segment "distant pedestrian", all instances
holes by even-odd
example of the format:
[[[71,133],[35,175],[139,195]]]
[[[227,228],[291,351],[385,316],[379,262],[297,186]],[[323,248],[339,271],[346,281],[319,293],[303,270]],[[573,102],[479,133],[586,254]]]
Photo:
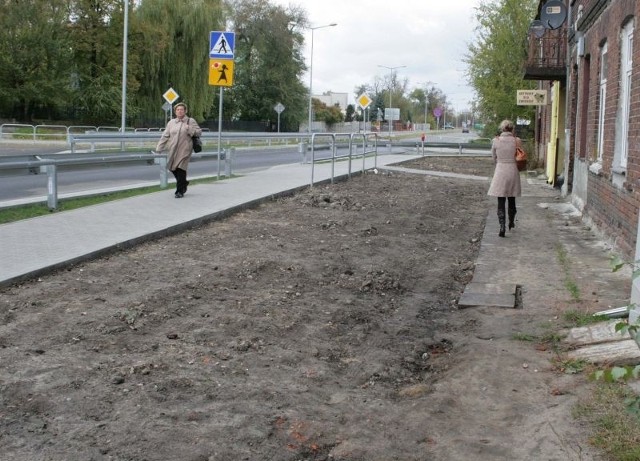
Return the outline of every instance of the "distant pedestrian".
[[[168,170],[172,172],[176,180],[176,187],[175,198],[182,198],[186,192],[189,181],[187,181],[187,170],[193,148],[192,136],[201,136],[202,131],[198,124],[194,119],[187,116],[187,106],[183,103],[178,103],[174,108],[176,117],[168,122],[160,140],[157,145],[156,150],[159,153],[164,150],[168,150],[167,163]]]
[[[515,227],[516,203],[516,197],[521,197],[521,189],[520,174],[518,170],[515,158],[516,147],[521,145],[521,140],[513,135],[514,126],[512,122],[508,120],[503,120],[500,125],[500,134],[493,139],[492,144],[492,154],[495,165],[495,170],[488,193],[488,196],[498,197],[498,207],[497,211],[500,229],[498,235],[505,238],[505,202],[508,201],[509,230]]]

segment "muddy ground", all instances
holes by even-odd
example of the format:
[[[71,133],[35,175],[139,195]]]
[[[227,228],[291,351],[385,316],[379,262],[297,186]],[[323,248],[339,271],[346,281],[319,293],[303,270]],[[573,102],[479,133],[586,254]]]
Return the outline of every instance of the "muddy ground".
[[[465,338],[481,336],[482,315],[471,310],[459,311],[456,303],[473,272],[488,209],[486,181],[380,173],[360,176],[332,186],[314,188],[178,235],[155,241],[0,291],[0,458],[4,460],[271,460],[342,460],[346,461],[435,460],[593,459],[568,442],[566,451],[544,448],[541,432],[524,435],[532,444],[509,449],[522,435],[518,426],[533,408],[557,406],[548,390],[523,392],[522,376],[514,375],[506,396],[486,390],[489,385],[460,381],[460,370],[491,359],[486,349],[469,346]],[[490,176],[494,167],[488,158],[426,159],[413,162],[411,167]],[[531,344],[517,345],[525,356],[539,354],[552,380],[555,373],[546,356]],[[555,420],[553,432],[566,434],[569,421]],[[520,389],[521,405],[506,405]],[[492,411],[479,411],[472,402],[485,402]],[[520,449],[537,455],[517,457]]]

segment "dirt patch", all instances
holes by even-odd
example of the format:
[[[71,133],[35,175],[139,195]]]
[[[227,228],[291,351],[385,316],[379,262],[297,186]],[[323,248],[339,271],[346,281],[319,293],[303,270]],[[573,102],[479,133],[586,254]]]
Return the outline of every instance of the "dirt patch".
[[[472,275],[487,212],[487,182],[384,172],[359,176],[349,181],[310,190],[266,204],[215,223],[84,264],[0,291],[0,451],[5,460],[339,460],[570,459],[538,450],[533,457],[511,458],[481,435],[467,448],[478,456],[460,458],[456,431],[474,432],[479,426],[493,428],[504,446],[510,446],[517,421],[549,395],[523,392],[527,407],[511,410],[511,420],[498,410],[510,395],[496,395],[474,383],[460,382],[460,367],[472,367],[488,349],[469,347],[464,338],[482,334],[478,315],[462,315],[455,304]],[[494,168],[489,158],[420,159],[405,166],[489,176]],[[472,402],[490,399],[497,412],[477,414]],[[520,388],[522,377],[513,377],[513,394]],[[523,353],[535,354],[528,344]]]

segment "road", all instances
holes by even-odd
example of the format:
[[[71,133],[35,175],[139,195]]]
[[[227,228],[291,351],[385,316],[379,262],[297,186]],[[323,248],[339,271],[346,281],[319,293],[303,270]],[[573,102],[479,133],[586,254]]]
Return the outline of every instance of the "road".
[[[115,164],[113,165],[78,169],[58,168],[58,193],[61,197],[66,194],[84,192],[101,189],[114,188],[124,188],[147,183],[158,185],[161,171],[159,165],[137,164]],[[240,173],[286,163],[292,163],[301,161],[301,157],[296,146],[274,148],[262,150],[241,150],[237,151],[232,163],[234,173]],[[47,193],[47,176],[43,174],[14,174],[1,177],[0,186],[0,202],[38,197],[45,197]],[[217,175],[219,162],[215,159],[195,160],[190,163],[189,170],[190,177],[211,176]],[[51,149],[39,149],[31,153],[43,154],[52,153]],[[222,173],[224,173],[224,162],[221,162]]]
[[[59,167],[57,183],[59,197],[146,185],[160,184],[160,167],[156,165],[142,164],[114,164],[110,166],[103,165],[80,168]],[[240,174],[281,164],[301,162],[302,158],[297,145],[265,148],[245,148],[236,150],[232,163],[232,173]],[[3,202],[12,203],[16,201],[27,202],[46,200],[47,190],[47,176],[43,174],[8,173],[2,172],[0,183],[0,207]],[[0,156],[32,154],[39,155],[50,154],[65,151],[68,146],[64,143],[56,143],[49,145],[26,143],[2,143],[0,147]],[[189,178],[208,176],[218,175],[218,159],[193,160],[189,167]],[[467,142],[468,134],[448,133],[428,134],[428,139],[432,141]],[[329,150],[318,150],[315,155],[321,158],[329,156]],[[387,152],[385,147],[379,146],[379,153]],[[224,162],[221,162],[221,173],[224,174]],[[420,133],[416,133],[415,142],[419,140]],[[347,150],[342,150],[339,154],[344,154]]]

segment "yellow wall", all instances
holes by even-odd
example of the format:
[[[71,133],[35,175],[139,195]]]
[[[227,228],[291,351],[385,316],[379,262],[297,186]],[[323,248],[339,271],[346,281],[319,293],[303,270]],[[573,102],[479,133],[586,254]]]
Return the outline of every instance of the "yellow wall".
[[[554,81],[551,88],[551,101],[552,105],[551,110],[551,121],[549,141],[547,145],[546,172],[547,182],[552,184],[555,180],[556,174],[556,159],[558,148],[557,143],[559,126],[558,128],[559,102],[559,97],[560,93],[559,89],[560,85],[558,81]]]

